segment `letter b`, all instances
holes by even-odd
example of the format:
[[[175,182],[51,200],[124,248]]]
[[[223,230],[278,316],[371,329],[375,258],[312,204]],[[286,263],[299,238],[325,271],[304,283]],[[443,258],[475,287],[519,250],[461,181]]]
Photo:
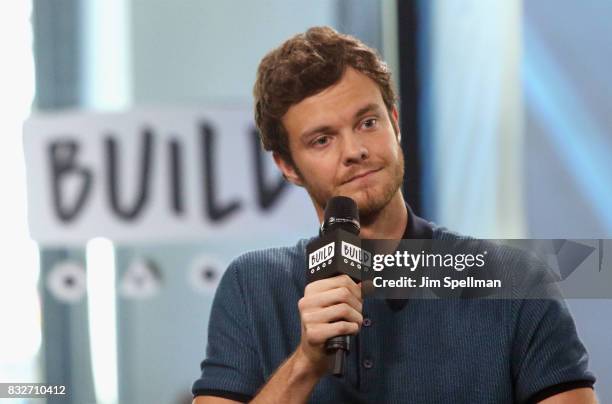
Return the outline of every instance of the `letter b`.
[[[62,222],[70,222],[78,215],[82,208],[91,189],[92,177],[91,170],[83,167],[78,167],[75,162],[75,156],[78,152],[79,146],[75,141],[69,140],[65,140],[51,143],[48,150],[50,159],[52,182],[53,204],[55,213]],[[62,183],[75,177],[80,178],[81,185],[76,195],[75,201],[70,207],[65,204],[65,196],[62,192]]]

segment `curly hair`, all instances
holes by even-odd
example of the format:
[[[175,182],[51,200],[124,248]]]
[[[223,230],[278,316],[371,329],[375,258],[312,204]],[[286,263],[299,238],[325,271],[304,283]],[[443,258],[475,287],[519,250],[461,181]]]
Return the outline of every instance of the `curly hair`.
[[[288,163],[295,166],[289,148],[288,135],[281,120],[290,107],[313,95],[339,82],[347,67],[351,67],[370,78],[378,85],[384,102],[389,112],[395,104],[396,98],[391,79],[391,73],[387,65],[380,57],[377,52],[353,36],[342,34],[329,27],[314,27],[294,36],[266,55],[260,62],[253,91],[255,104],[255,120],[264,150],[276,152]]]

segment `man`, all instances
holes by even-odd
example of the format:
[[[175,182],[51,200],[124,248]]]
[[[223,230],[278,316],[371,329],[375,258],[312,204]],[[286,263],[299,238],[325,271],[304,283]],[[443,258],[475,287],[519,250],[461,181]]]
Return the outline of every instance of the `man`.
[[[592,403],[594,377],[587,370],[587,354],[577,336],[573,321],[563,302],[552,300],[412,300],[406,303],[398,300],[362,299],[360,286],[345,275],[306,284],[305,239],[295,246],[257,251],[242,255],[229,266],[217,290],[211,314],[206,360],[202,361],[202,376],[193,384],[194,404],[251,401],[257,403],[329,402],[502,403],[509,402]],[[256,120],[265,149],[272,151],[275,162],[287,180],[308,190],[320,222],[328,199],[339,194],[355,199],[359,209],[362,238],[379,239],[423,238],[450,239],[457,236],[414,215],[406,205],[401,190],[404,166],[396,104],[388,69],[375,52],[356,39],[323,26],[295,36],[265,56],[260,65],[254,90]],[[330,337],[348,334],[355,335],[344,378],[326,375],[325,341]]]

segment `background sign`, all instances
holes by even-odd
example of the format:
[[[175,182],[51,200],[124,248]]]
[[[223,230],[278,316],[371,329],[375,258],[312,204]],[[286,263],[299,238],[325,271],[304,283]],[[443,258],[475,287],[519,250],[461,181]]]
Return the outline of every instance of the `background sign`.
[[[29,224],[32,237],[44,244],[81,244],[94,237],[103,236],[119,242],[179,241],[210,236],[252,237],[253,233],[243,231],[248,229],[263,233],[287,232],[287,228],[301,229],[300,235],[315,233],[317,226],[314,210],[305,192],[285,182],[272,161],[271,154],[263,151],[253,122],[251,108],[140,109],[124,113],[93,114],[89,113],[68,113],[34,116],[25,123],[24,134],[28,179]]]

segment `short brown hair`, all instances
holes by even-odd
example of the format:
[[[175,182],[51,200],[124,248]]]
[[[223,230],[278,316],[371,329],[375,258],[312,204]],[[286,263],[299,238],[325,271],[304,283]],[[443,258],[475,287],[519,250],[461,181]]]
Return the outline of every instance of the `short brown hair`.
[[[338,82],[342,76],[347,67],[351,67],[373,80],[380,89],[384,103],[390,113],[395,103],[396,98],[391,80],[391,74],[388,67],[375,50],[369,47],[353,36],[341,34],[329,27],[313,27],[302,33],[294,36],[266,55],[259,64],[253,92],[255,100],[255,120],[265,150],[276,152],[287,162],[295,166],[289,149],[288,136],[281,120],[290,107],[308,97],[316,94]]]

